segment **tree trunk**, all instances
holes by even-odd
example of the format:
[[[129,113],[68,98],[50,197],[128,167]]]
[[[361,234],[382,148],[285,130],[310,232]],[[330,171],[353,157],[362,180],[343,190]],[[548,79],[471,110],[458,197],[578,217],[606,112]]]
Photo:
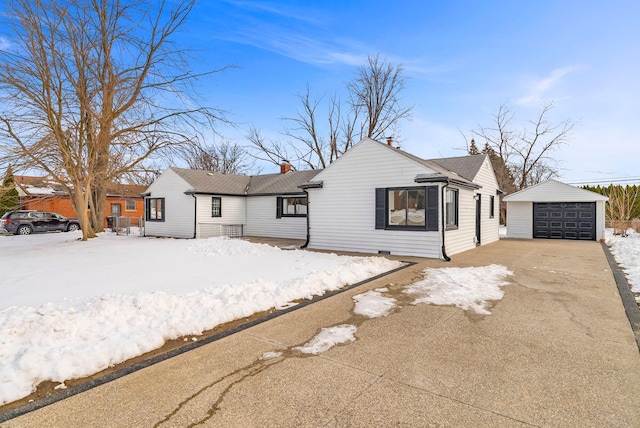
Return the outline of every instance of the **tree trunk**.
[[[81,240],[85,241],[90,238],[94,238],[97,236],[90,223],[87,209],[89,202],[89,192],[83,191],[84,187],[82,182],[74,181],[74,189],[71,195],[71,199],[79,221],[83,236]]]

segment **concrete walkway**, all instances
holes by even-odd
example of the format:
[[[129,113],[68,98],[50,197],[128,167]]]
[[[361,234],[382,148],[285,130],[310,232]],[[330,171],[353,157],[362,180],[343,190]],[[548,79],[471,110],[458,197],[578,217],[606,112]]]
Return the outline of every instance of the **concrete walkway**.
[[[454,257],[452,262],[418,259],[419,264],[369,284],[319,302],[4,423],[2,427],[177,427],[198,426],[217,427],[470,426],[565,426],[569,427],[640,426],[640,354],[600,243],[584,242],[504,240]],[[420,278],[420,271],[426,267],[480,266],[495,263],[505,265],[514,272],[504,296],[490,308],[492,315],[481,316],[455,308],[411,303],[402,292],[402,287]],[[357,325],[356,341],[315,356],[302,355],[290,348],[308,342],[320,329],[345,323]],[[402,306],[389,316],[370,320],[353,314],[353,295],[387,285]],[[284,352],[280,358],[260,360],[262,354],[269,351]]]

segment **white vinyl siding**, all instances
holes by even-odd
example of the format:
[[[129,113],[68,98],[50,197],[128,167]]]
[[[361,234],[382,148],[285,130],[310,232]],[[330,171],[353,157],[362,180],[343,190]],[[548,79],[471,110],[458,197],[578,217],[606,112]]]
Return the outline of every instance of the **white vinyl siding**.
[[[482,187],[475,192],[482,194],[481,230],[481,245],[489,244],[499,240],[499,228],[500,224],[499,205],[499,199],[496,192],[498,188],[497,182],[490,159],[487,155],[482,166],[474,178],[474,182]],[[490,207],[491,197],[489,196],[494,196],[494,217],[490,217]]]
[[[197,203],[196,223],[197,233],[196,238],[205,238],[215,236],[220,236],[224,234],[223,225],[243,225],[244,228],[246,224],[246,212],[245,197],[240,196],[196,195]],[[222,216],[218,217],[212,217],[212,196],[219,196],[221,199],[221,210]]]
[[[533,233],[533,202],[517,201],[513,202],[509,201],[507,204],[507,230],[506,237],[509,238],[532,239]]]
[[[247,227],[244,233],[249,236],[272,237],[277,237],[293,239],[306,239],[306,217],[288,217],[276,218],[276,208],[277,196],[251,196],[246,198],[247,210]]]
[[[145,236],[162,236],[184,238],[194,238],[194,228],[195,202],[193,197],[189,195],[185,195],[183,192],[191,186],[171,169],[167,169],[162,175],[157,178],[146,192],[151,194],[146,198],[164,198],[165,208],[165,221],[151,221],[145,222]]]
[[[497,183],[490,160],[487,156],[472,182],[483,187],[475,190],[460,188],[459,199],[459,225],[457,230],[448,230],[445,235],[446,251],[450,256],[476,247],[476,195],[480,195],[481,201],[481,233],[480,242],[482,246],[499,240],[499,214],[490,219],[490,196],[496,195]],[[498,214],[498,198],[496,197],[494,212]]]
[[[384,230],[375,228],[375,212],[376,188],[412,187],[419,186],[414,180],[416,175],[433,172],[427,168],[397,153],[393,149],[371,140],[363,140],[325,170],[316,176],[313,181],[323,181],[323,189],[309,189],[309,217],[311,228],[310,248],[349,251],[368,253],[388,252],[392,254],[409,255],[436,258],[441,257],[440,232],[433,232],[410,230]]]
[[[470,249],[475,248],[475,207],[474,190],[465,188],[458,188],[458,225],[457,229],[447,230],[445,233],[446,253],[450,256]]]

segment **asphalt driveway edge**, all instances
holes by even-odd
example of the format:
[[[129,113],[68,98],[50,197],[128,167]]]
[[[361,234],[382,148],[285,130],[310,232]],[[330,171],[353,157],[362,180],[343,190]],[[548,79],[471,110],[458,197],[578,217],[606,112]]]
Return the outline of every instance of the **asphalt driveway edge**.
[[[63,400],[153,365],[229,336],[265,322],[350,290],[415,265],[417,262],[403,261],[404,265],[339,289],[328,292],[312,299],[303,301],[293,306],[285,308],[219,333],[185,345],[180,347],[128,366],[105,375],[71,387],[58,391],[48,396],[0,413],[0,423],[4,422]]]
[[[634,335],[635,340],[640,352],[640,309],[635,299],[625,275],[612,254],[608,246],[604,243],[601,243],[602,247],[613,274],[626,314]]]

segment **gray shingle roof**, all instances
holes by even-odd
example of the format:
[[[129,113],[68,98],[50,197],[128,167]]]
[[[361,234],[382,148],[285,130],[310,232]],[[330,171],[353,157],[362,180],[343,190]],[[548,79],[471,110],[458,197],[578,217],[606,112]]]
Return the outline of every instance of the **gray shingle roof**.
[[[303,193],[297,186],[312,179],[321,170],[297,171],[291,171],[285,174],[278,173],[252,176],[227,174],[200,170],[185,169],[172,167],[171,169],[193,187],[191,191],[198,193],[203,193],[233,195],[257,195]]]
[[[193,191],[203,193],[211,193],[235,195],[245,195],[250,183],[251,177],[244,175],[230,175],[220,173],[201,170],[196,170],[177,168],[170,168],[187,182],[191,186]]]
[[[390,148],[403,155],[429,168],[446,177],[471,183],[475,177],[481,165],[485,155],[466,156],[455,158],[447,158],[426,160],[396,148]],[[480,160],[474,159],[467,159],[480,157]],[[380,143],[387,147],[385,143]]]
[[[250,195],[261,194],[275,194],[300,193],[301,190],[298,186],[314,178],[321,170],[309,170],[305,171],[290,171],[284,174],[279,173],[253,176],[248,190]]]
[[[431,159],[431,161],[450,171],[454,172],[466,179],[471,181],[475,178],[483,163],[487,155],[485,154],[479,154],[477,155],[472,155],[457,157],[442,158],[436,159]]]

